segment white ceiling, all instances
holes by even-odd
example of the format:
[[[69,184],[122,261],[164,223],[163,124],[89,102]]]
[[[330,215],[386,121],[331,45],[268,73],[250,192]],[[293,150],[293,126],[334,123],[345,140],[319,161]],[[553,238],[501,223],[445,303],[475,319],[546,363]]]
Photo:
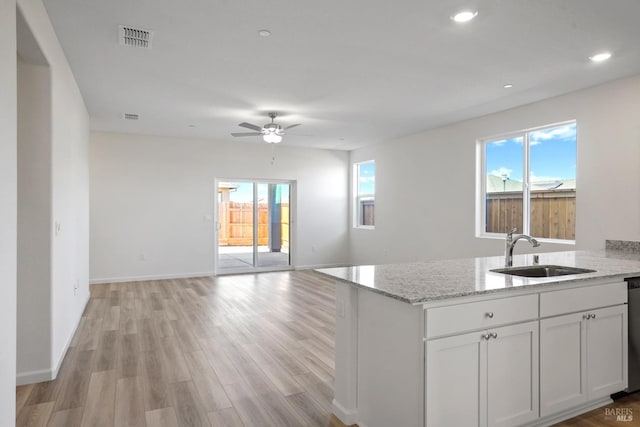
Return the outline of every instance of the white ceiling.
[[[465,0],[185,0],[43,0],[87,104],[93,130],[263,143],[259,137],[233,138],[229,133],[249,131],[237,126],[239,122],[266,124],[268,111],[280,112],[280,124],[303,123],[284,137],[282,144],[335,149],[351,149],[520,105],[622,77],[640,73],[640,0],[475,0],[480,15],[469,24],[457,24],[449,18]],[[154,31],[153,47],[147,51],[118,44],[118,25],[127,25]],[[587,57],[604,49],[614,53],[608,63],[592,64]],[[123,120],[123,113],[140,113],[140,121]],[[271,37],[259,37],[261,28],[271,30]],[[507,82],[515,87],[503,89]]]

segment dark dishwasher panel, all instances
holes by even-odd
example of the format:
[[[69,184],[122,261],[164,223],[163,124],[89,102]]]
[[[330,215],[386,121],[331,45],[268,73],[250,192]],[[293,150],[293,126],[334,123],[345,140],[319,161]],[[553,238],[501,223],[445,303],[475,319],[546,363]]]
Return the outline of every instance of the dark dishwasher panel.
[[[627,391],[632,392],[640,390],[640,277],[627,279],[628,287],[628,387]]]

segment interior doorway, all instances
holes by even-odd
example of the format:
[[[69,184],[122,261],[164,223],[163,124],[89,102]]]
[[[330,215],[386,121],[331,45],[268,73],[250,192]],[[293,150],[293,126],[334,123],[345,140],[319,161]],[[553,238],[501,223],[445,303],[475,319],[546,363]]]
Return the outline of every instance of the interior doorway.
[[[262,271],[288,270],[292,268],[291,255],[292,251],[291,232],[291,220],[293,205],[294,181],[245,180],[235,179],[217,179],[216,184],[216,220],[215,249],[216,259],[215,268],[216,274],[223,274]]]

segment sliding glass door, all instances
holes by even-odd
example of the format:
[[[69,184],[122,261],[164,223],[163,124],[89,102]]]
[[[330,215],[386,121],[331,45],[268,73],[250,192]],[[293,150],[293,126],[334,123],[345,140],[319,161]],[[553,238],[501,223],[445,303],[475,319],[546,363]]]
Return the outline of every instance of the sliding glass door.
[[[257,271],[284,270],[291,268],[290,215],[291,217],[293,181],[258,181],[236,180],[216,180],[217,192],[217,229],[215,245],[216,261],[216,274],[224,274]]]

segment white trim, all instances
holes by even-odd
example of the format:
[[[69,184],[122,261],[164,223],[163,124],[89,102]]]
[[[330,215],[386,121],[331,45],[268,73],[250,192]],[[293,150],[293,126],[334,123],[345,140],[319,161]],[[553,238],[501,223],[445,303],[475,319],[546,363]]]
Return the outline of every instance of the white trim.
[[[124,282],[141,281],[157,280],[170,279],[187,278],[206,277],[215,275],[213,271],[209,271],[205,272],[198,272],[174,274],[142,275],[144,276],[124,276],[109,278],[102,278],[92,279],[88,282],[91,284],[118,283]]]
[[[85,301],[83,305],[83,310],[79,311],[79,315],[75,323],[75,327],[72,332],[69,336],[59,359],[55,368],[52,374],[53,378],[57,378],[60,369],[71,343],[73,340],[75,335],[79,328],[82,317],[90,299],[90,291],[88,290],[87,296]]]
[[[90,285],[98,284],[117,283],[143,281],[187,278],[210,277],[216,276],[216,273],[212,271],[206,272],[199,272],[175,274],[147,275],[141,276],[125,276],[109,278],[105,278],[91,279],[89,282]],[[286,269],[279,268],[275,270],[267,270],[246,272],[248,271],[229,273],[229,274],[258,273],[283,271],[306,270],[326,268],[345,267],[351,266],[351,264],[341,263],[328,263],[326,264],[312,264],[297,266]],[[218,274],[220,276],[228,274]]]
[[[531,221],[531,185],[530,178],[531,180],[530,171],[530,132],[525,132],[523,135],[523,154],[522,158],[523,162],[523,188],[522,195],[523,193],[522,204],[523,213],[522,222],[522,234],[530,235]]]
[[[327,264],[314,264],[297,266],[296,265],[295,270],[306,270],[317,269],[330,268],[345,267],[349,267],[353,266],[351,264],[343,263],[329,263]]]
[[[249,178],[227,178],[215,177],[214,182],[213,216],[214,222],[213,245],[212,275],[220,276],[234,274],[238,274],[255,273],[273,271],[285,271],[295,269],[295,264],[297,244],[296,222],[297,216],[297,180]],[[268,267],[264,267],[256,266],[258,254],[257,247],[257,239],[254,239],[253,248],[253,267],[221,270],[218,268],[219,252],[219,213],[218,190],[220,182],[227,182],[232,183],[236,182],[247,183],[251,183],[253,188],[253,214],[254,222],[253,227],[254,233],[257,233],[258,227],[258,204],[254,202],[257,200],[257,184],[289,184],[289,263],[285,268],[279,267],[275,269]]]
[[[363,425],[358,422],[358,410],[350,410],[352,411],[347,410],[338,402],[334,398],[331,405],[332,411],[335,416],[344,424],[348,426],[358,423],[359,427]]]
[[[562,245],[570,245],[575,246],[577,241],[573,240],[566,240],[558,239],[542,238],[536,237],[536,240],[541,243],[557,244]],[[505,234],[497,233],[487,233],[483,235],[477,235],[476,238],[503,240],[503,242],[505,238]]]
[[[551,124],[480,138],[476,140],[476,211],[475,215],[476,225],[476,238],[503,238],[508,230],[503,233],[486,232],[487,191],[486,184],[487,179],[486,154],[486,145],[495,141],[522,138],[522,158],[523,162],[522,193],[522,230],[516,230],[520,233],[530,235],[531,220],[530,159],[530,134],[537,131],[574,124],[577,130],[577,120],[573,119]],[[531,236],[542,242],[546,242],[562,244],[575,244],[575,240],[549,239]]]
[[[361,225],[357,225],[352,228],[356,229],[371,230],[375,230],[375,226],[367,226]]]
[[[584,414],[593,410],[607,405],[613,402],[612,398],[606,397],[593,401],[587,403],[578,407],[542,418],[530,423],[524,425],[527,427],[543,427],[550,426],[568,419]]]
[[[372,159],[370,160],[362,161],[353,163],[352,172],[352,190],[353,194],[352,209],[352,220],[353,228],[375,230],[375,218],[374,221],[374,225],[364,225],[360,223],[361,215],[361,203],[362,199],[372,199],[374,206],[374,216],[375,214],[375,202],[376,198],[375,191],[375,183],[374,185],[374,193],[367,193],[359,194],[359,170],[361,165],[372,163],[376,168],[376,161]],[[377,170],[374,173],[374,179],[377,174]]]
[[[60,357],[54,369],[46,369],[42,370],[25,372],[16,374],[16,384],[17,386],[53,380],[53,379],[57,378],[59,371],[73,339],[78,330],[84,311],[90,299],[90,294],[88,294],[82,310],[76,322],[76,325],[73,331],[68,338]]]
[[[22,373],[17,373],[16,378],[16,385],[19,386],[29,384],[36,383],[53,380],[55,378],[52,369],[43,369],[45,370],[30,371]]]
[[[564,121],[543,125],[507,132],[484,137],[479,139],[480,142],[487,142],[495,140],[504,139],[508,139],[518,134],[526,132],[532,132],[549,128],[553,127],[557,127],[574,123],[578,123],[576,119],[570,119]]]
[[[283,272],[295,270],[293,266],[287,266],[285,269],[281,266],[269,266],[267,267],[257,267],[250,270],[246,268],[242,267],[233,269],[226,269],[223,271],[215,273],[215,276],[241,275],[244,274],[253,274],[275,272]]]

